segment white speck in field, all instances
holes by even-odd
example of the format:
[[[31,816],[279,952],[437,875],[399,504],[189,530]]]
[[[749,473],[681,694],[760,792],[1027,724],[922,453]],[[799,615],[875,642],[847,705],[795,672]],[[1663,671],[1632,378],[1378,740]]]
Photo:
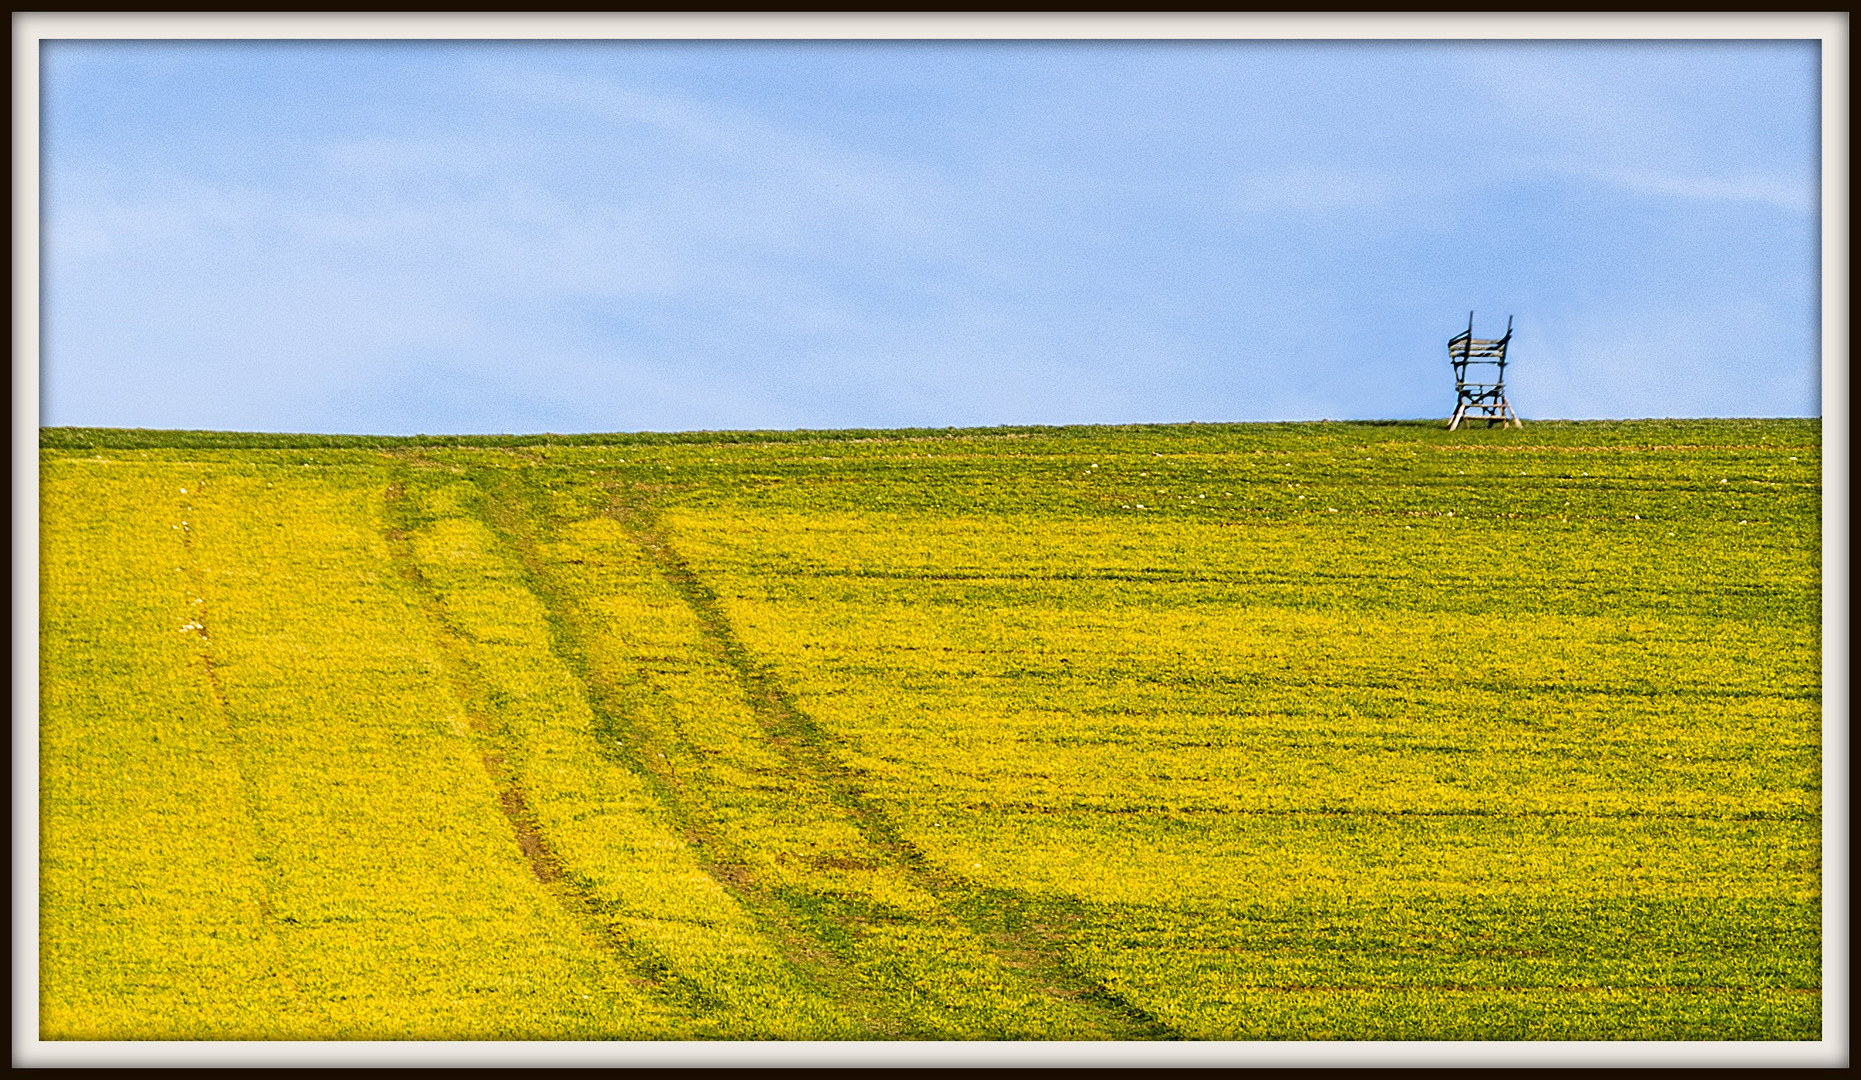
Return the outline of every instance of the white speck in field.
[[[1730,482],[1726,479],[1722,478],[1719,482],[1719,483],[1724,484]]]
[[[1136,509],[1145,509],[1144,504],[1136,504]]]
[[[178,490],[181,492],[179,493],[186,494],[188,489],[182,488]]]
[[[1338,512],[1336,508],[1332,508],[1328,507],[1327,512],[1334,513]]]

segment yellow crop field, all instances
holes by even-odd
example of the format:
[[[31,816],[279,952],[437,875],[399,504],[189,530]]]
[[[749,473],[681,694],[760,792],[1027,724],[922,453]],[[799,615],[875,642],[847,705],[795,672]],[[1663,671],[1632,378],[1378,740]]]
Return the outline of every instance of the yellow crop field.
[[[1424,424],[1328,424],[409,439],[47,429],[40,440],[39,1015],[43,1040],[291,1039],[598,1040],[1817,1040],[1823,1028],[1821,431],[1819,421],[1646,421],[1449,432]]]

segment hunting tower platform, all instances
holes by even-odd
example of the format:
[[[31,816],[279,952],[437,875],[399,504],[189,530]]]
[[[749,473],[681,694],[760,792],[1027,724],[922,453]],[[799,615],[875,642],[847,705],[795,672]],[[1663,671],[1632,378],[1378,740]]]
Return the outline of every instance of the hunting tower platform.
[[[1507,348],[1512,332],[1512,320],[1509,315],[1506,335],[1500,339],[1477,339],[1473,337],[1473,313],[1469,312],[1468,329],[1448,341],[1448,353],[1456,375],[1457,405],[1447,429],[1456,430],[1463,420],[1476,415],[1486,419],[1489,426],[1523,426],[1505,397],[1504,378]],[[1470,381],[1468,368],[1474,368],[1474,381]]]

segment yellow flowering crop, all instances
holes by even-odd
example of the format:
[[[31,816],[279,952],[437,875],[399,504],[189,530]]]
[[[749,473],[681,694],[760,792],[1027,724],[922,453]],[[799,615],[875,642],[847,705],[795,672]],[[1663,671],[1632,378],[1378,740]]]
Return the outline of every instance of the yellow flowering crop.
[[[1333,424],[417,440],[47,431],[41,452],[40,1004],[42,1038],[845,1039],[1815,1039],[1822,1023],[1820,427],[1814,420],[1558,424],[1453,434],[1421,425]]]

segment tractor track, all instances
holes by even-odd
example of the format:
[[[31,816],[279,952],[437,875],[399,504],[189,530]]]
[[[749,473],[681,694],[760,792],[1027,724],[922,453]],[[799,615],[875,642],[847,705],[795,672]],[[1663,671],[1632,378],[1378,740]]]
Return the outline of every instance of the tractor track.
[[[880,804],[865,792],[856,773],[837,756],[830,738],[738,636],[713,590],[676,550],[646,498],[648,492],[635,485],[610,499],[606,515],[618,523],[698,620],[708,647],[735,675],[772,748],[797,772],[820,786],[868,844],[903,871],[919,888],[946,901],[945,907],[1003,963],[1022,972],[1051,999],[1065,1002],[1103,1037],[1126,1039],[1174,1039],[1183,1037],[1157,1017],[1102,985],[1068,959],[1052,937],[1008,925],[1007,913],[1020,909],[1028,898],[1007,890],[985,888],[954,878],[934,865],[898,828]],[[981,910],[996,916],[990,920],[976,917]],[[950,905],[952,897],[970,902]]]
[[[793,776],[813,783],[883,862],[900,870],[997,959],[1079,1020],[1069,1038],[1128,1040],[1182,1039],[1173,1028],[1095,980],[1066,956],[1061,937],[1020,917],[1031,900],[1011,890],[985,888],[954,878],[932,864],[860,785],[858,776],[838,758],[829,738],[738,637],[712,591],[670,544],[640,489],[610,498],[606,512],[697,619],[704,645],[737,683],[767,741]],[[704,822],[703,793],[693,791],[672,760],[670,738],[635,718],[621,679],[590,662],[588,614],[557,584],[536,532],[540,508],[506,476],[466,469],[463,476],[485,496],[480,517],[505,546],[550,624],[551,651],[581,683],[594,716],[593,737],[601,754],[642,777],[708,875],[748,913],[796,970],[839,1002],[848,1016],[863,1018],[866,1038],[915,1039],[944,1037],[913,1022],[861,978],[851,958],[822,936],[822,918],[834,924],[831,935],[857,936],[856,919],[797,908],[795,898],[755,878],[728,838]],[[463,637],[414,560],[407,529],[390,526],[388,539],[399,573],[414,584],[458,675],[463,698],[482,702],[485,688],[463,657]],[[547,840],[510,808],[520,806],[521,793],[506,804],[522,847],[548,852]],[[532,860],[540,881],[565,870],[551,853]],[[598,900],[586,893],[569,903],[586,918],[599,919]],[[410,464],[437,465],[404,452],[395,456]],[[402,498],[399,479],[387,495],[391,505]],[[481,715],[473,724],[491,732],[495,722]],[[390,513],[402,527],[410,521]]]
[[[608,921],[602,900],[570,874],[531,810],[521,776],[513,763],[512,735],[485,704],[490,687],[467,654],[467,637],[450,615],[440,596],[421,569],[412,549],[403,480],[397,478],[386,487],[383,534],[395,576],[410,588],[427,623],[454,696],[464,710],[478,758],[497,793],[497,803],[511,825],[514,840],[534,876],[600,950],[621,963],[636,986],[661,992],[686,1011],[700,1013],[718,1004],[700,988],[679,977],[659,955],[624,935]]]
[[[838,1001],[849,1018],[857,1016],[865,1021],[862,1037],[881,1039],[921,1039],[935,1036],[898,1017],[888,1003],[865,986],[845,959],[806,928],[786,899],[751,875],[729,841],[708,825],[677,770],[662,749],[673,749],[636,718],[623,700],[619,684],[588,661],[581,613],[553,583],[549,570],[526,526],[532,519],[525,508],[497,492],[489,491],[472,476],[488,498],[483,521],[508,547],[524,577],[527,588],[542,606],[550,625],[550,651],[580,683],[594,719],[593,736],[598,753],[641,778],[707,876],[717,883],[755,922],[760,932],[779,949],[787,964]]]

